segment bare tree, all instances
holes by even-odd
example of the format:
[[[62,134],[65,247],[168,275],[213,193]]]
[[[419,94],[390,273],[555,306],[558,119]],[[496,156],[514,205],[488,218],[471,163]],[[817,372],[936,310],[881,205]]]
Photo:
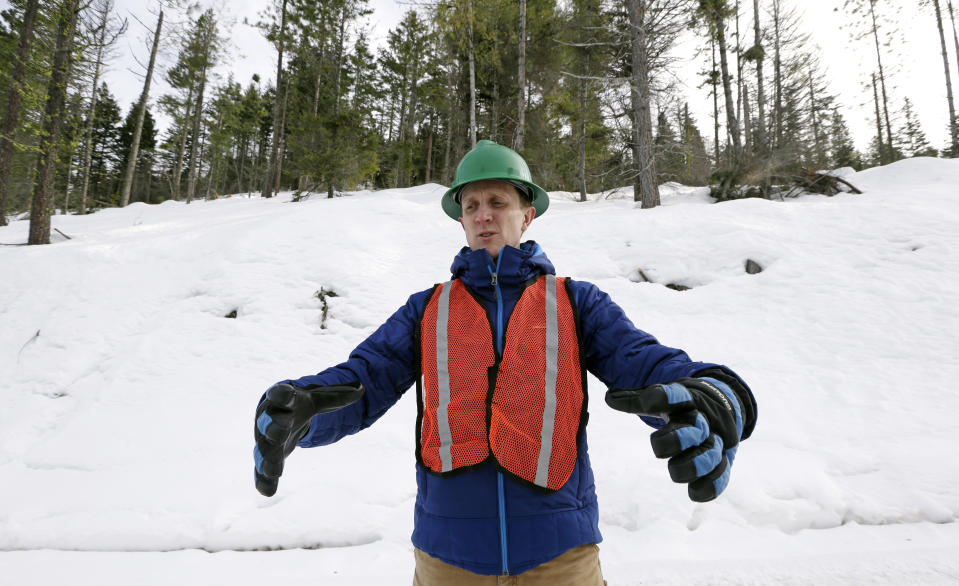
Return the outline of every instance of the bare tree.
[[[26,70],[26,64],[34,34],[34,28],[38,7],[39,0],[27,0],[23,20],[20,31],[16,56],[12,71],[3,121],[0,130],[0,226],[7,225],[5,206],[5,202],[12,163],[14,146],[14,136],[16,131]]]
[[[734,161],[738,162],[742,152],[739,123],[736,117],[736,111],[733,103],[732,92],[728,61],[728,52],[725,29],[730,10],[726,0],[699,0],[700,11],[709,25],[710,33],[716,41],[720,59],[721,77],[724,92],[726,111],[727,130],[732,142],[732,153]]]
[[[468,8],[468,49],[469,71],[469,82],[470,102],[469,111],[470,121],[469,128],[471,143],[471,148],[475,148],[477,141],[476,100],[476,84],[475,61],[473,0],[467,0]]]
[[[37,180],[34,189],[32,201],[28,245],[50,244],[50,217],[52,213],[52,194],[58,147],[60,139],[65,107],[67,87],[72,61],[73,43],[81,0],[67,0],[59,10],[56,43],[49,84],[37,165]]]
[[[759,0],[753,0],[754,16],[754,45],[747,51],[747,58],[754,60],[756,64],[757,86],[757,101],[758,117],[756,123],[757,150],[761,151],[766,148],[765,123],[766,125],[764,80],[763,69],[764,53],[760,23]]]
[[[111,14],[114,10],[113,0],[98,0],[92,8],[96,22],[96,38],[95,42],[96,52],[94,60],[94,71],[91,86],[91,95],[84,140],[83,179],[81,190],[80,214],[85,214],[89,183],[93,146],[92,136],[95,122],[98,97],[99,81],[103,66],[105,53],[127,29],[126,20],[122,21],[111,30],[110,21]]]
[[[941,46],[941,53],[943,62],[946,86],[949,117],[949,122],[951,145],[950,149],[953,156],[959,156],[959,127],[957,123],[947,49],[939,0],[932,0],[932,4],[934,8]],[[959,60],[959,54],[957,54],[957,60]]]
[[[647,18],[648,4],[647,0],[628,0],[628,5],[631,39],[632,75],[630,86],[630,92],[633,117],[632,148],[636,175],[634,181],[634,201],[641,201],[642,208],[651,208],[660,205],[660,197],[656,180],[655,160],[653,155],[652,126],[650,107],[649,66]]]
[[[152,78],[154,71],[157,53],[160,41],[163,22],[163,11],[161,7],[158,16],[143,88],[140,97],[136,105],[136,121],[121,190],[120,207],[128,206],[133,182],[145,115],[148,102]]]

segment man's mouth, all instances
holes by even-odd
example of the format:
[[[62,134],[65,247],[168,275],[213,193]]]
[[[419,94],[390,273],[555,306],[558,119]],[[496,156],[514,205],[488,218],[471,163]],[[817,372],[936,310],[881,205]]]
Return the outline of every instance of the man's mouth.
[[[495,232],[482,232],[478,234],[482,238],[487,238],[492,236],[495,235]]]

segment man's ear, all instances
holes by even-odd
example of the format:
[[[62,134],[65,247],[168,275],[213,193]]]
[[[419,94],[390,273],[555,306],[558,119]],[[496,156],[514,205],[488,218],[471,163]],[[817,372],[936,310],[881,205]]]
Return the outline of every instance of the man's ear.
[[[527,229],[535,217],[536,211],[533,206],[529,206],[524,212],[524,222],[522,228],[523,232]]]

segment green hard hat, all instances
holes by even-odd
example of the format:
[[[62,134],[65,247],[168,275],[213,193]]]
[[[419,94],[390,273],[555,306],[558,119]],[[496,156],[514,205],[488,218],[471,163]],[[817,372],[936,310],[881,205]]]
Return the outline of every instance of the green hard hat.
[[[537,217],[541,216],[549,206],[549,198],[544,189],[533,183],[528,166],[523,158],[515,151],[507,147],[488,140],[482,140],[462,158],[457,168],[452,186],[445,193],[441,201],[443,209],[448,216],[458,220],[462,215],[462,209],[456,197],[466,184],[479,180],[496,179],[505,181],[525,187],[531,199]]]

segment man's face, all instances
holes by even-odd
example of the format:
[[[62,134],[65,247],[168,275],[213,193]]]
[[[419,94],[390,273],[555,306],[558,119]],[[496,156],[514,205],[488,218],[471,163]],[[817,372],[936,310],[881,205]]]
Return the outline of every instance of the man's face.
[[[467,243],[471,250],[486,249],[493,258],[497,258],[503,247],[507,245],[518,247],[523,233],[527,228],[535,216],[535,209],[523,203],[515,187],[502,181],[492,180],[483,180],[468,184],[461,194],[460,201],[462,209],[462,215],[459,219],[465,231]]]

